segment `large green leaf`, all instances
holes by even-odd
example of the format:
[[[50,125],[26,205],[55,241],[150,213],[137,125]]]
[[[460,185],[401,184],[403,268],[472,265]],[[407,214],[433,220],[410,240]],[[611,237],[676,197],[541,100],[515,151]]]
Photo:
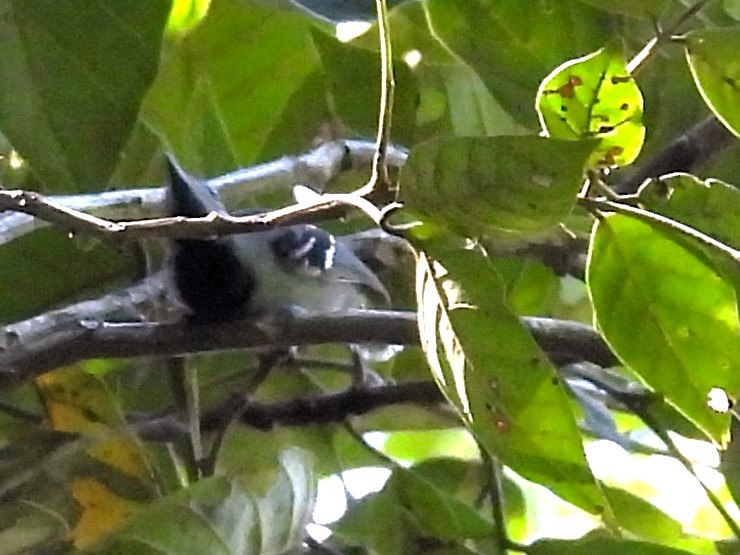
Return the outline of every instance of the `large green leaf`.
[[[101,286],[114,278],[124,276],[133,266],[132,257],[124,256],[107,244],[96,241],[86,244],[70,239],[58,230],[46,228],[15,240],[0,247],[0,323],[10,323],[34,315],[63,301],[72,299]]]
[[[341,42],[318,31],[314,31],[312,37],[321,58],[321,64],[331,90],[334,110],[341,119],[353,132],[362,136],[373,136],[377,130],[381,75],[379,53]],[[398,59],[394,65],[394,74],[396,85],[393,103],[393,130],[394,140],[407,145],[411,145],[416,121],[416,110],[418,103],[418,94],[415,80],[407,65]]]
[[[740,327],[734,290],[697,255],[646,223],[625,216],[613,215],[601,218],[593,234],[587,271],[587,278],[598,325],[616,354],[648,383],[721,444],[726,437],[728,416],[715,414],[706,405],[707,394],[714,387],[721,387],[731,392],[740,390]]]
[[[466,235],[493,234],[498,237],[515,239],[546,230],[561,221],[569,214],[582,183],[585,163],[597,144],[595,140],[581,141],[568,141],[533,137],[509,136],[505,137],[465,138],[429,142],[413,149],[401,175],[402,192],[407,208]]]
[[[686,52],[690,68],[702,96],[717,117],[736,135],[740,136],[740,63],[736,54],[740,48],[740,26],[729,28],[707,28],[693,31],[686,36]]]
[[[593,513],[609,513],[608,505],[595,481],[585,460],[580,435],[561,383],[549,361],[505,303],[503,286],[492,265],[478,252],[471,250],[438,250],[433,261],[422,253],[417,270],[417,293],[422,344],[434,378],[443,392],[458,411],[463,421],[487,450],[524,477],[544,485],[565,499]]]
[[[305,149],[311,142],[320,122],[327,120],[328,110],[322,89],[305,85],[313,82],[318,65],[310,33],[311,19],[297,12],[284,10],[259,1],[241,0],[215,0],[204,19],[189,35],[168,44],[161,71],[144,105],[143,117],[162,137],[165,143],[188,168],[203,175],[213,175],[261,160],[263,151],[275,152],[273,141],[280,142],[282,154]],[[283,128],[284,119],[292,117],[295,110],[301,110],[301,127]],[[300,103],[293,102],[298,92],[303,94]],[[282,129],[282,133],[275,135],[276,129]]]
[[[118,160],[119,152],[134,126],[142,99],[156,74],[162,35],[170,5],[167,0],[102,0],[93,3],[83,0],[1,0],[0,8],[0,128],[27,161],[49,191],[86,191],[104,188]]]
[[[518,121],[527,124],[531,129],[535,128],[533,107],[537,88],[542,78],[564,60],[595,50],[606,42],[608,26],[604,14],[593,8],[571,0],[531,0],[525,3],[520,0],[472,0],[464,2],[451,2],[447,0],[431,0],[426,4],[434,35],[442,41],[457,55],[474,69],[501,105]]]
[[[621,50],[611,45],[585,57],[563,63],[544,79],[538,91],[536,105],[542,127],[551,137],[569,139],[600,138],[601,142],[589,160],[589,166],[623,166],[632,163],[640,152],[645,136],[645,128],[642,123],[643,99],[639,89],[628,72]]]

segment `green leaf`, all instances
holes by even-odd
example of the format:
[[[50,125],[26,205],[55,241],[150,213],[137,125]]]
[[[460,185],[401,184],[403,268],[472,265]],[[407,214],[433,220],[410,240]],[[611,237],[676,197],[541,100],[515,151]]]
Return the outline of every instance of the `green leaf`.
[[[702,96],[717,118],[736,135],[740,136],[740,74],[740,63],[738,63],[737,53],[740,48],[740,27],[718,28],[714,27],[696,30],[687,34],[685,39],[686,53],[691,72]]]
[[[710,539],[692,538],[685,533],[681,524],[644,499],[623,489],[609,487],[605,487],[604,490],[620,526],[640,538],[673,547],[685,548],[694,553],[711,554],[715,552],[713,543]]]
[[[33,315],[63,301],[77,296],[114,278],[123,276],[134,266],[131,257],[123,256],[108,244],[95,241],[81,247],[80,242],[72,240],[56,229],[44,228],[0,246],[0,314],[0,323],[10,323]]]
[[[181,162],[194,172],[210,176],[261,160],[263,149],[269,149],[276,130],[282,126],[286,111],[307,82],[314,78],[318,64],[310,33],[311,18],[293,11],[287,11],[256,0],[222,0],[212,3],[205,18],[194,30],[180,40],[171,42],[166,49],[161,70],[144,104],[143,118],[159,134]],[[324,97],[314,94],[302,99],[303,127],[292,129],[291,135],[281,134],[282,154],[303,149],[310,143],[320,122],[325,121],[328,113]],[[313,94],[316,87],[309,87]]]
[[[486,537],[492,534],[493,524],[479,515],[472,507],[447,494],[422,477],[417,475],[412,471],[398,468],[390,479],[395,483],[390,487],[397,487],[401,504],[409,510],[424,533],[430,536],[448,540]]]
[[[140,544],[157,552],[175,555],[186,553],[244,554],[280,553],[299,545],[312,514],[315,486],[306,455],[298,449],[290,449],[281,453],[279,470],[270,488],[262,496],[251,490],[249,474],[238,476],[232,480],[222,477],[214,477],[203,479],[188,488],[152,504],[138,514],[95,549],[100,553],[112,553],[112,546]]]
[[[514,239],[543,231],[557,224],[569,214],[582,183],[585,163],[596,145],[595,141],[568,141],[532,137],[510,137],[464,138],[429,142],[413,149],[401,174],[402,193],[408,209],[471,237],[490,232],[500,238]]]
[[[352,503],[344,516],[333,527],[333,532],[340,538],[348,542],[358,543],[380,555],[403,555],[414,552],[414,538],[418,533],[418,529],[411,523],[407,513],[401,506],[397,488],[388,484],[379,493],[369,495]]]
[[[639,202],[645,209],[661,214],[690,226],[734,248],[740,248],[740,189],[714,179],[701,180],[691,174],[675,173],[647,183],[639,192]]]
[[[527,554],[532,555],[561,555],[566,553],[572,555],[690,555],[690,552],[650,543],[613,538],[601,537],[587,537],[576,540],[563,540],[549,539],[539,540],[527,547]]]
[[[707,396],[712,387],[721,387],[732,393],[740,388],[740,327],[734,289],[716,274],[701,258],[646,223],[625,216],[613,215],[601,218],[593,234],[587,271],[587,279],[599,328],[617,355],[646,381],[716,441],[722,443],[727,431],[728,417],[712,412],[706,405]]]
[[[432,0],[426,3],[428,16],[435,37],[442,42],[477,73],[502,107],[517,121],[535,129],[532,108],[539,82],[550,69],[564,60],[596,49],[607,40],[608,28],[604,14],[593,8],[570,0],[529,0],[526,5],[519,0],[471,0],[464,2],[451,2],[447,0]]]
[[[637,18],[645,18],[656,21],[661,14],[671,2],[671,0],[611,0],[607,3],[602,0],[580,0],[580,1],[606,11],[617,14],[625,15]]]
[[[470,506],[474,506],[485,515],[490,513],[490,506],[479,504],[482,488],[486,487],[487,479],[483,466],[479,460],[464,460],[449,458],[436,458],[427,460],[413,466],[412,469],[415,474],[433,484],[447,495]],[[527,509],[523,492],[517,483],[504,474],[503,479],[503,496],[505,500],[505,515],[508,533],[513,537],[525,537],[527,525],[526,514]]]
[[[321,58],[321,63],[331,91],[334,109],[343,122],[355,133],[362,136],[373,136],[376,132],[378,121],[378,108],[380,96],[381,67],[379,53],[341,42],[336,39],[318,31],[313,31],[312,38]],[[412,143],[418,100],[418,93],[415,79],[408,67],[401,59],[394,62],[394,74],[396,85],[393,103],[393,139],[408,146]]]
[[[593,478],[584,456],[580,435],[561,383],[549,361],[504,302],[504,288],[492,265],[478,252],[471,250],[442,250],[435,247],[434,261],[422,253],[417,269],[417,294],[422,345],[436,382],[460,414],[461,418],[486,449],[515,471],[528,479],[544,485],[560,496],[592,513],[608,513],[608,506]]]
[[[170,6],[166,0],[102,0],[92,3],[82,0],[66,0],[50,3],[43,0],[1,0],[0,5],[0,109],[0,126],[13,145],[29,163],[48,191],[65,192],[103,190],[118,160],[119,153],[135,124],[142,99],[156,74],[163,31]]]
[[[614,47],[607,47],[587,56],[563,63],[544,79],[538,91],[536,105],[542,127],[551,137],[569,139],[600,138],[601,142],[589,160],[589,166],[613,167],[631,164],[639,154],[645,138],[645,128],[642,123],[643,103],[642,94],[627,70],[621,51]]]

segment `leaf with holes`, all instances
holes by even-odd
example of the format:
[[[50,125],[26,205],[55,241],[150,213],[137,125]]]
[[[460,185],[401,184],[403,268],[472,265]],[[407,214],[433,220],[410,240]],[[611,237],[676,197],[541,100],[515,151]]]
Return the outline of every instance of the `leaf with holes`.
[[[688,33],[685,42],[687,58],[692,74],[702,96],[715,115],[736,135],[740,136],[740,75],[740,62],[737,53],[740,48],[740,26],[729,28],[706,28]]]
[[[726,440],[728,416],[715,414],[707,406],[707,395],[714,386],[733,392],[740,390],[740,327],[735,293],[732,286],[715,273],[701,257],[646,223],[619,214],[603,218],[598,224],[592,238],[587,271],[587,278],[598,326],[617,355],[655,389],[720,444]]]
[[[606,47],[590,55],[566,62],[555,69],[541,84],[537,95],[536,106],[542,128],[552,137],[570,139],[600,138],[601,143],[589,160],[589,166],[608,167],[630,165],[640,153],[645,137],[645,128],[642,123],[643,105],[642,94],[626,68],[624,58],[615,47]]]

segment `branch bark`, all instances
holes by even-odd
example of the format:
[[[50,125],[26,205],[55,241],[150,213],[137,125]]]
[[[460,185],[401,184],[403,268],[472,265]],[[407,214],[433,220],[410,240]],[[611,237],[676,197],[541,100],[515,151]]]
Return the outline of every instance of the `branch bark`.
[[[283,314],[271,319],[238,321],[215,325],[201,325],[185,320],[175,323],[113,323],[94,320],[82,320],[67,322],[46,333],[37,334],[32,341],[17,341],[0,354],[0,388],[28,380],[54,368],[93,358],[125,358],[151,356],[174,356],[196,353],[252,349],[269,346],[273,347],[335,343],[373,343],[419,345],[416,313],[402,311],[356,310],[338,314],[319,315],[306,312]],[[589,326],[575,322],[543,318],[527,317],[522,320],[540,346],[555,360],[587,360],[602,366],[615,365],[617,359],[596,331]]]

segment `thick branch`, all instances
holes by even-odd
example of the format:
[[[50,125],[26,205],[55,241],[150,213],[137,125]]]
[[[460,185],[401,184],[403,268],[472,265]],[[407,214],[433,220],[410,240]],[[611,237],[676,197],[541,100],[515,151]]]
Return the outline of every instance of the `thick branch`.
[[[735,143],[736,138],[715,116],[710,116],[695,125],[685,133],[675,139],[652,157],[638,167],[635,172],[613,186],[613,190],[619,194],[630,194],[635,193],[646,179],[659,177],[666,174],[680,171],[689,172],[706,164],[712,157],[731,145]]]
[[[307,397],[301,397],[274,403],[266,403],[246,401],[222,407],[204,416],[202,423],[203,431],[218,430],[225,420],[235,414],[240,421],[253,427],[267,430],[277,425],[288,426],[340,422],[350,416],[358,416],[383,407],[405,403],[426,406],[447,402],[436,384],[430,380],[383,385],[369,388],[351,388],[346,390]]]
[[[4,385],[29,379],[59,366],[93,358],[124,358],[148,356],[172,356],[201,352],[211,352],[262,347],[338,343],[374,342],[388,344],[418,345],[419,339],[415,312],[356,310],[332,315],[318,315],[305,313],[286,315],[272,321],[239,321],[216,325],[200,325],[187,321],[172,324],[150,323],[108,323],[90,320],[71,322],[31,342],[19,341],[0,354],[0,384]],[[605,366],[614,365],[617,360],[595,330],[585,324],[542,318],[524,318],[523,323],[529,328],[537,342],[556,359],[586,360]]]

